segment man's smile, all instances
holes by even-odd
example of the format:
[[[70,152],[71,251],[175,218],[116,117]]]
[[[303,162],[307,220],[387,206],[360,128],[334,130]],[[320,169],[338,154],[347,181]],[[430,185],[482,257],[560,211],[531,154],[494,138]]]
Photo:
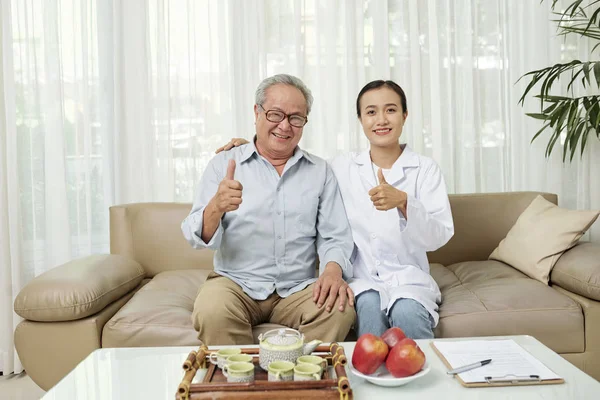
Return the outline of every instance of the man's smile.
[[[280,139],[282,139],[286,140],[291,138],[291,136],[279,134],[274,132],[271,133],[276,137]]]

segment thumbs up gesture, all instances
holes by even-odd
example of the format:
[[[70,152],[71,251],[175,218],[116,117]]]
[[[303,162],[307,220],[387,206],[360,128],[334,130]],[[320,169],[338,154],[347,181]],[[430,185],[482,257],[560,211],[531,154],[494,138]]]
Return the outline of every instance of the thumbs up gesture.
[[[214,205],[218,211],[222,213],[237,210],[242,202],[242,184],[234,179],[236,165],[235,160],[230,159],[229,162],[226,175],[220,183],[217,192],[213,198]]]
[[[384,176],[381,167],[378,172],[379,185],[371,189],[368,193],[372,202],[377,210],[384,211],[394,208],[398,208],[406,217],[407,195],[405,192],[399,190],[388,184]]]

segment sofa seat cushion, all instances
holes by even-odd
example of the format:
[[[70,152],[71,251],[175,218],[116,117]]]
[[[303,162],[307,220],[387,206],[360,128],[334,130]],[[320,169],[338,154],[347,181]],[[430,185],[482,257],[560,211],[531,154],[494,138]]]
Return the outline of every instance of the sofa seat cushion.
[[[431,273],[440,287],[442,295],[442,303],[439,310],[440,320],[435,333],[437,337],[474,337],[478,336],[531,335],[558,353],[575,353],[584,351],[584,317],[581,308],[575,301],[542,283],[531,278],[502,262],[489,260],[457,263],[446,267],[439,264],[431,264]]]
[[[193,327],[191,319],[194,302],[198,291],[211,270],[179,270],[161,272],[135,294],[132,299],[111,318],[104,326],[102,340],[102,347],[147,347],[170,346],[200,346],[200,341]],[[282,327],[275,324],[262,324],[254,327],[253,332],[255,343],[259,334],[268,330]]]

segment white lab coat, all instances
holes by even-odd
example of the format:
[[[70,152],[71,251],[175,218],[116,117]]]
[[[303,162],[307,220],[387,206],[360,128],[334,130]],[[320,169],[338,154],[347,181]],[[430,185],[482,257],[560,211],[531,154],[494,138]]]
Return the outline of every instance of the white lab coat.
[[[414,152],[404,144],[404,150],[391,169],[383,172],[387,183],[407,193],[407,218],[396,208],[385,211],[376,210],[368,194],[369,190],[378,185],[377,172],[371,161],[369,151],[338,156],[331,163],[339,184],[347,214],[352,228],[353,238],[356,246],[352,261],[355,276],[349,283],[356,296],[365,291],[372,289],[379,291],[382,310],[388,312],[398,298],[411,298],[422,304],[429,312],[437,325],[439,318],[437,311],[441,298],[440,289],[430,274],[426,252],[435,250],[447,243],[454,233],[453,221],[444,179],[439,166],[431,159]]]

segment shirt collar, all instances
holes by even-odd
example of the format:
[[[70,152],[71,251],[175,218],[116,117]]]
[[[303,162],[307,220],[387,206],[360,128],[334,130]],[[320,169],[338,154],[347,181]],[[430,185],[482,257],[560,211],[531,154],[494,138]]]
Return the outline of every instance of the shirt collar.
[[[254,139],[247,144],[243,149],[240,161],[240,163],[244,163],[246,161],[255,153],[258,155],[258,152],[255,145],[255,136]]]
[[[297,152],[301,153],[303,157],[307,159],[310,163],[315,164],[315,162],[313,156],[309,153],[303,150],[298,146],[297,145],[296,152]]]
[[[399,158],[394,163],[392,167],[385,175],[386,181],[392,186],[399,182],[399,181],[405,177],[404,168],[416,167],[420,166],[418,154],[412,151],[406,144],[402,144],[403,151]],[[358,155],[355,159],[355,162],[360,165],[359,170],[361,175],[372,187],[378,184],[378,180],[372,166],[372,162],[370,157],[369,150],[365,150]]]
[[[249,159],[253,154],[259,155],[258,151],[255,144],[256,138],[256,134],[252,140],[244,147],[241,158],[240,163],[242,163]],[[298,146],[295,147],[294,153],[290,159],[292,161],[298,160],[303,157],[307,159],[310,163],[315,164],[314,158],[307,152],[303,150]]]
[[[397,167],[417,167],[420,165],[419,161],[418,154],[413,151],[407,144],[402,144],[403,151],[399,158],[393,163],[392,169],[395,169]],[[372,163],[370,156],[370,150],[365,150],[358,155],[354,160],[357,164],[362,165],[366,164],[369,165]]]

